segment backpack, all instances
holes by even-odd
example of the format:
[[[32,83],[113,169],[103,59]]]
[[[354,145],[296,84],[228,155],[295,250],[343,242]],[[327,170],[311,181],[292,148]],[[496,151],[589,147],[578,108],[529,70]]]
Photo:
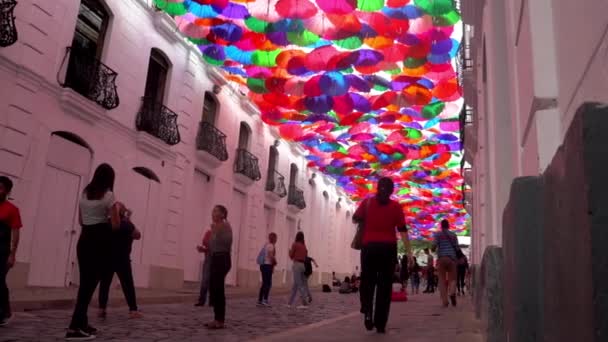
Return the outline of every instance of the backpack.
[[[313,273],[312,264],[312,258],[308,257],[307,256],[304,263],[305,269],[304,275],[307,277],[308,277]]]
[[[264,265],[265,261],[266,253],[266,244],[265,244],[260,251],[258,255],[256,260],[258,265]]]
[[[327,293],[331,293],[332,291],[330,286],[326,284],[323,284],[322,287],[322,292]]]

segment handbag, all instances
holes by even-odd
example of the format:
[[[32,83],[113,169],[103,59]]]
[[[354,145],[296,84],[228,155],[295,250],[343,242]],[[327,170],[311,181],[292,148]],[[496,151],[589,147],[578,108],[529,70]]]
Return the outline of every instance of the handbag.
[[[450,244],[454,250],[456,254],[457,259],[463,258],[464,254],[460,248],[456,245],[454,245],[449,235],[446,235],[444,231],[443,234],[447,236],[450,243]]]
[[[362,220],[358,224],[356,232],[351,243],[351,248],[355,250],[361,250],[363,245],[363,233],[367,217],[369,206],[370,199],[369,198],[365,200],[365,207],[364,216]]]

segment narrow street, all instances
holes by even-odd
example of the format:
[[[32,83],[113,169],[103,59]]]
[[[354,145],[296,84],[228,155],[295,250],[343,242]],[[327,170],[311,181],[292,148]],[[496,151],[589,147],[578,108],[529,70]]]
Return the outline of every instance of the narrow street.
[[[141,307],[146,317],[139,320],[128,320],[125,307],[111,308],[106,321],[98,321],[94,307],[90,312],[91,324],[99,329],[98,340],[105,341],[288,341],[341,341],[402,340],[406,337],[408,342],[432,342],[448,340],[459,342],[472,342],[481,341],[477,324],[474,320],[471,308],[467,300],[458,307],[445,309],[439,306],[437,296],[415,295],[408,303],[393,303],[387,335],[379,337],[364,330],[358,310],[358,295],[348,295],[316,293],[312,307],[306,310],[289,309],[283,304],[287,301],[284,295],[274,298],[273,308],[257,308],[253,298],[241,298],[228,301],[227,329],[220,331],[207,331],[202,324],[212,319],[212,309],[208,307],[198,308],[190,304],[149,305]],[[0,342],[17,341],[63,341],[64,330],[69,320],[71,310],[43,310],[28,312],[17,312],[10,325],[0,330]]]

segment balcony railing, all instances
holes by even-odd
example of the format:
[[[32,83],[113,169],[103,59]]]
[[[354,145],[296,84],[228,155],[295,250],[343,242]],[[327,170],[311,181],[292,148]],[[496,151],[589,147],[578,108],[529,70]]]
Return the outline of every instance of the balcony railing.
[[[287,190],[285,186],[285,177],[281,174],[275,170],[274,171],[270,171],[268,177],[265,189],[267,191],[272,192],[277,195],[281,198],[287,197]]]
[[[18,39],[18,35],[15,23],[14,9],[17,3],[15,0],[0,0],[0,47],[7,47],[15,43]]]
[[[201,122],[199,125],[199,130],[196,142],[198,151],[199,150],[205,151],[212,155],[216,158],[221,161],[226,161],[228,158],[228,153],[226,147],[226,135],[213,125],[207,122]]]
[[[147,97],[142,97],[142,105],[136,120],[136,127],[138,131],[143,131],[162,140],[169,145],[175,145],[179,143],[181,139],[177,123],[177,114],[165,106],[161,103],[155,101],[155,99]]]
[[[289,189],[288,198],[288,205],[292,205],[302,210],[307,207],[306,206],[306,205],[304,197],[304,191],[300,189],[294,185],[290,185]]]
[[[69,58],[65,82],[62,86],[70,88],[87,98],[95,102],[104,108],[110,110],[119,106],[119,98],[117,92],[117,87],[115,82],[118,74],[113,70],[83,50],[76,48],[67,47],[65,58]]]
[[[258,181],[261,179],[261,175],[258,162],[258,158],[245,149],[237,149],[237,155],[236,160],[234,166],[234,172],[239,173],[249,178],[254,181]]]

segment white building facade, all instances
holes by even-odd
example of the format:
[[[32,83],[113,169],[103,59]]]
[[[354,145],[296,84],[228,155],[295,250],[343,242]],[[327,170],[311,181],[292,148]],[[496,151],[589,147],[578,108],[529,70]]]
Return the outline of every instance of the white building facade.
[[[0,173],[14,179],[15,186],[11,197],[20,208],[24,225],[15,269],[8,275],[11,286],[66,286],[78,282],[75,247],[79,232],[77,221],[77,202],[95,167],[106,161],[116,170],[115,195],[134,211],[133,221],[143,234],[143,240],[135,242],[132,257],[137,287],[178,288],[186,281],[199,281],[201,256],[195,249],[209,225],[212,207],[216,204],[226,205],[234,231],[233,268],[226,281],[233,285],[249,287],[259,285],[259,271],[255,259],[269,232],[278,233],[278,266],[275,272],[275,284],[284,285],[291,281],[288,250],[298,230],[305,233],[310,254],[320,265],[313,279],[314,284],[329,281],[332,272],[348,274],[358,270],[359,256],[349,248],[355,229],[350,219],[355,206],[331,180],[307,168],[303,150],[281,140],[274,129],[262,123],[254,108],[214,70],[203,63],[196,47],[186,42],[175,29],[172,18],[155,10],[144,0],[20,0],[14,11],[19,38],[15,44],[0,49]]]
[[[463,57],[464,94],[470,113],[465,133],[466,157],[472,168],[466,175],[467,181],[472,187],[469,209],[472,216],[473,262],[479,263],[486,246],[502,244],[502,215],[508,200],[511,183],[515,177],[541,174],[550,163],[579,107],[586,102],[608,103],[608,18],[605,14],[608,10],[608,2],[601,0],[462,0],[462,11],[465,28],[465,50]]]

